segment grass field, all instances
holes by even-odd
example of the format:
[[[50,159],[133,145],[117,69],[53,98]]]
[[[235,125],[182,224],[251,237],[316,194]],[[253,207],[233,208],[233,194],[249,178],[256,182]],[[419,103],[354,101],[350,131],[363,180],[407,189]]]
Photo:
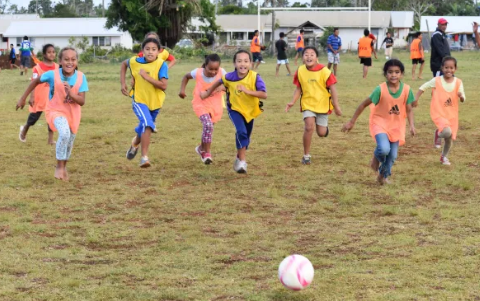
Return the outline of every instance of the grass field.
[[[461,105],[459,134],[450,154],[451,167],[439,164],[440,151],[432,147],[434,126],[429,117],[429,95],[425,94],[415,112],[417,136],[408,138],[393,169],[392,184],[380,187],[368,165],[375,145],[368,132],[368,111],[363,114],[350,134],[340,133],[341,127],[352,115],[356,107],[383,79],[380,69],[385,59],[375,61],[367,80],[361,80],[361,67],[353,56],[343,55],[338,78],[339,100],[345,116],[330,116],[330,137],[313,139],[311,166],[301,166],[303,122],[297,108],[284,114],[285,103],[290,102],[294,87],[282,68],[280,77],[275,79],[275,62],[271,59],[260,66],[260,73],[267,83],[268,95],[263,114],[256,120],[251,147],[247,154],[248,175],[237,175],[232,169],[235,152],[234,129],[227,115],[216,125],[212,149],[214,165],[204,166],[193,150],[200,140],[201,125],[191,109],[190,98],[183,100],[177,96],[182,75],[201,64],[201,60],[180,62],[171,70],[166,102],[157,122],[159,133],[153,136],[150,157],[153,167],[147,170],[139,169],[138,160],[128,161],[124,157],[137,124],[129,99],[121,95],[118,65],[80,65],[88,78],[90,89],[69,167],[70,183],[54,180],[55,149],[47,144],[47,130],[44,117],[30,131],[25,144],[18,141],[18,129],[26,120],[28,111],[15,112],[15,104],[28,83],[28,79],[8,70],[0,71],[0,129],[2,136],[0,147],[0,300],[272,300],[276,301],[335,300],[480,300],[480,212],[479,181],[480,111],[478,83],[479,53],[458,53],[459,65],[457,76],[464,81],[468,101]],[[287,291],[277,280],[277,268],[283,257],[293,253],[303,254],[313,262],[316,274],[311,286],[300,292]],[[416,92],[422,81],[411,81],[408,53],[398,55],[407,65],[405,80]],[[232,71],[231,61],[224,61],[223,68]],[[431,78],[427,65],[423,78]],[[192,81],[187,89],[191,96]]]

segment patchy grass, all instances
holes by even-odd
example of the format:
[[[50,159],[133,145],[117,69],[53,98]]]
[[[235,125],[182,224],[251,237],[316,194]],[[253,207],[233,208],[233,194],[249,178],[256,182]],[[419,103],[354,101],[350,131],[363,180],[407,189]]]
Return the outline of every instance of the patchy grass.
[[[181,62],[171,70],[166,103],[158,119],[159,133],[154,136],[150,156],[154,167],[144,171],[124,157],[137,122],[128,99],[120,95],[119,65],[80,65],[89,80],[90,90],[69,168],[71,182],[64,183],[53,180],[54,148],[47,145],[47,127],[43,118],[29,132],[26,145],[18,141],[18,128],[27,119],[27,112],[14,112],[15,103],[28,83],[27,79],[7,70],[0,72],[0,127],[3,142],[0,146],[0,300],[286,300],[480,300],[480,265],[479,146],[480,94],[477,89],[479,64],[477,53],[455,53],[460,61],[457,75],[465,84],[467,102],[461,105],[459,134],[449,157],[453,164],[449,168],[439,164],[440,152],[432,147],[434,125],[429,118],[429,96],[425,95],[415,113],[418,136],[407,140],[393,169],[392,186],[378,187],[368,165],[374,146],[368,132],[368,112],[362,115],[352,133],[345,135],[339,131],[359,104],[383,79],[380,71],[383,60],[375,61],[367,80],[361,80],[361,67],[353,56],[342,55],[338,88],[344,117],[330,116],[330,137],[313,141],[311,166],[301,166],[303,122],[297,109],[287,114],[283,111],[294,90],[291,77],[274,77],[275,68],[273,59],[261,65],[260,72],[267,84],[268,92],[264,114],[256,120],[252,144],[247,156],[250,171],[246,176],[234,174],[232,167],[235,152],[234,129],[227,115],[215,127],[213,147],[214,165],[203,166],[194,151],[201,134],[201,125],[192,111],[190,101],[177,98],[181,77],[201,62]],[[293,253],[303,254],[314,263],[316,275],[311,287],[301,292],[292,292],[283,288],[277,279],[277,268],[283,257]],[[411,81],[408,53],[399,55],[408,67],[405,81],[416,90],[423,81]],[[226,70],[232,70],[231,62],[223,62]],[[426,65],[425,79],[430,74]]]

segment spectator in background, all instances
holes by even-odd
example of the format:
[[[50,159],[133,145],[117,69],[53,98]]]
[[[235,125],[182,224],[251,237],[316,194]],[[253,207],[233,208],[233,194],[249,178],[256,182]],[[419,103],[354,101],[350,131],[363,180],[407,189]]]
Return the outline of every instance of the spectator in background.
[[[334,33],[328,37],[327,43],[328,65],[328,69],[332,69],[331,68],[333,64],[333,72],[336,77],[337,75],[337,65],[339,64],[340,60],[340,52],[342,45],[341,39],[339,36],[339,30],[338,28],[334,28]]]
[[[422,43],[422,33],[420,32],[416,32],[415,37],[410,46],[410,57],[412,60],[412,80],[415,80],[415,75],[416,67],[419,63],[420,64],[420,68],[418,76],[419,79],[422,79],[422,74],[424,66],[425,61],[424,60],[424,51]]]
[[[14,67],[16,68],[20,68],[15,64],[16,62],[16,54],[15,49],[13,44],[10,44],[10,53],[9,58],[10,64],[10,68],[12,71]]]
[[[387,32],[387,35],[383,41],[381,45],[381,48],[385,42],[385,46],[386,44],[385,53],[386,59],[388,60],[392,57],[393,51],[393,46],[394,42],[392,37],[391,36],[390,32]]]
[[[368,68],[372,66],[372,52],[377,60],[377,56],[374,47],[374,42],[370,37],[370,32],[367,28],[364,31],[364,37],[360,38],[358,44],[358,55],[360,59],[360,64],[363,64],[363,79],[367,78],[368,70]]]
[[[297,61],[299,56],[302,57],[302,53],[305,46],[304,43],[304,30],[302,29],[301,28],[300,33],[297,37],[295,45],[296,52],[295,61],[295,65],[297,65]]]
[[[441,68],[442,61],[444,57],[450,56],[450,46],[445,33],[448,23],[446,19],[440,18],[438,21],[438,26],[436,30],[433,34],[431,40],[431,50],[430,67],[434,77],[443,75]]]
[[[284,40],[285,35],[284,32],[279,33],[280,38],[277,42],[276,40],[275,46],[277,50],[277,57],[276,76],[280,75],[279,74],[279,71],[280,65],[285,65],[288,72],[286,76],[290,76],[291,72],[289,66],[289,62],[287,56],[286,51],[288,47],[287,43]]]
[[[475,38],[476,44],[479,48],[480,46],[480,36],[478,32],[478,24],[479,23],[475,22],[473,24],[473,31]]]
[[[259,36],[260,32],[257,30],[254,31],[254,36],[251,42],[250,51],[252,55],[252,65],[251,70],[256,70],[263,59],[262,55],[261,54],[261,46]]]
[[[31,66],[31,56],[34,55],[33,50],[31,46],[31,42],[28,40],[28,36],[24,36],[20,48],[20,56],[21,58],[20,63],[21,61],[20,68],[21,70],[20,75],[24,75],[23,74],[27,75],[28,71],[28,68],[32,67]]]

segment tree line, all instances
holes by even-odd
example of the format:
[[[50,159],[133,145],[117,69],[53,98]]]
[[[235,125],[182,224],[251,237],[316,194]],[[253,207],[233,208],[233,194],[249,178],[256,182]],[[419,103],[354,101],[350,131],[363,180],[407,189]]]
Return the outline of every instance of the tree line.
[[[27,7],[16,4],[10,0],[0,0],[0,14],[34,14],[38,13],[40,16],[48,18],[61,18],[84,17],[101,17],[103,14],[103,6],[100,4],[96,6],[94,5],[93,0],[65,0],[55,3],[50,0],[31,0]]]

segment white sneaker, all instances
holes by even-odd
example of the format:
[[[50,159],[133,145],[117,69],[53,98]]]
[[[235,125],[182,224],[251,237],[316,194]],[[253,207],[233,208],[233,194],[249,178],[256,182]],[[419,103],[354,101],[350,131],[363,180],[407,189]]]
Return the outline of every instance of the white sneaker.
[[[263,64],[267,63],[266,62],[262,60],[261,63]]]
[[[242,161],[238,158],[237,157],[234,163],[234,171],[238,173],[246,173],[247,171],[247,163],[244,161]]]
[[[24,126],[20,126],[19,135],[19,140],[24,143],[26,142],[26,137],[24,138],[22,138],[22,133],[24,129]]]
[[[448,158],[443,156],[441,156],[440,161],[443,165],[451,165],[451,164]]]

